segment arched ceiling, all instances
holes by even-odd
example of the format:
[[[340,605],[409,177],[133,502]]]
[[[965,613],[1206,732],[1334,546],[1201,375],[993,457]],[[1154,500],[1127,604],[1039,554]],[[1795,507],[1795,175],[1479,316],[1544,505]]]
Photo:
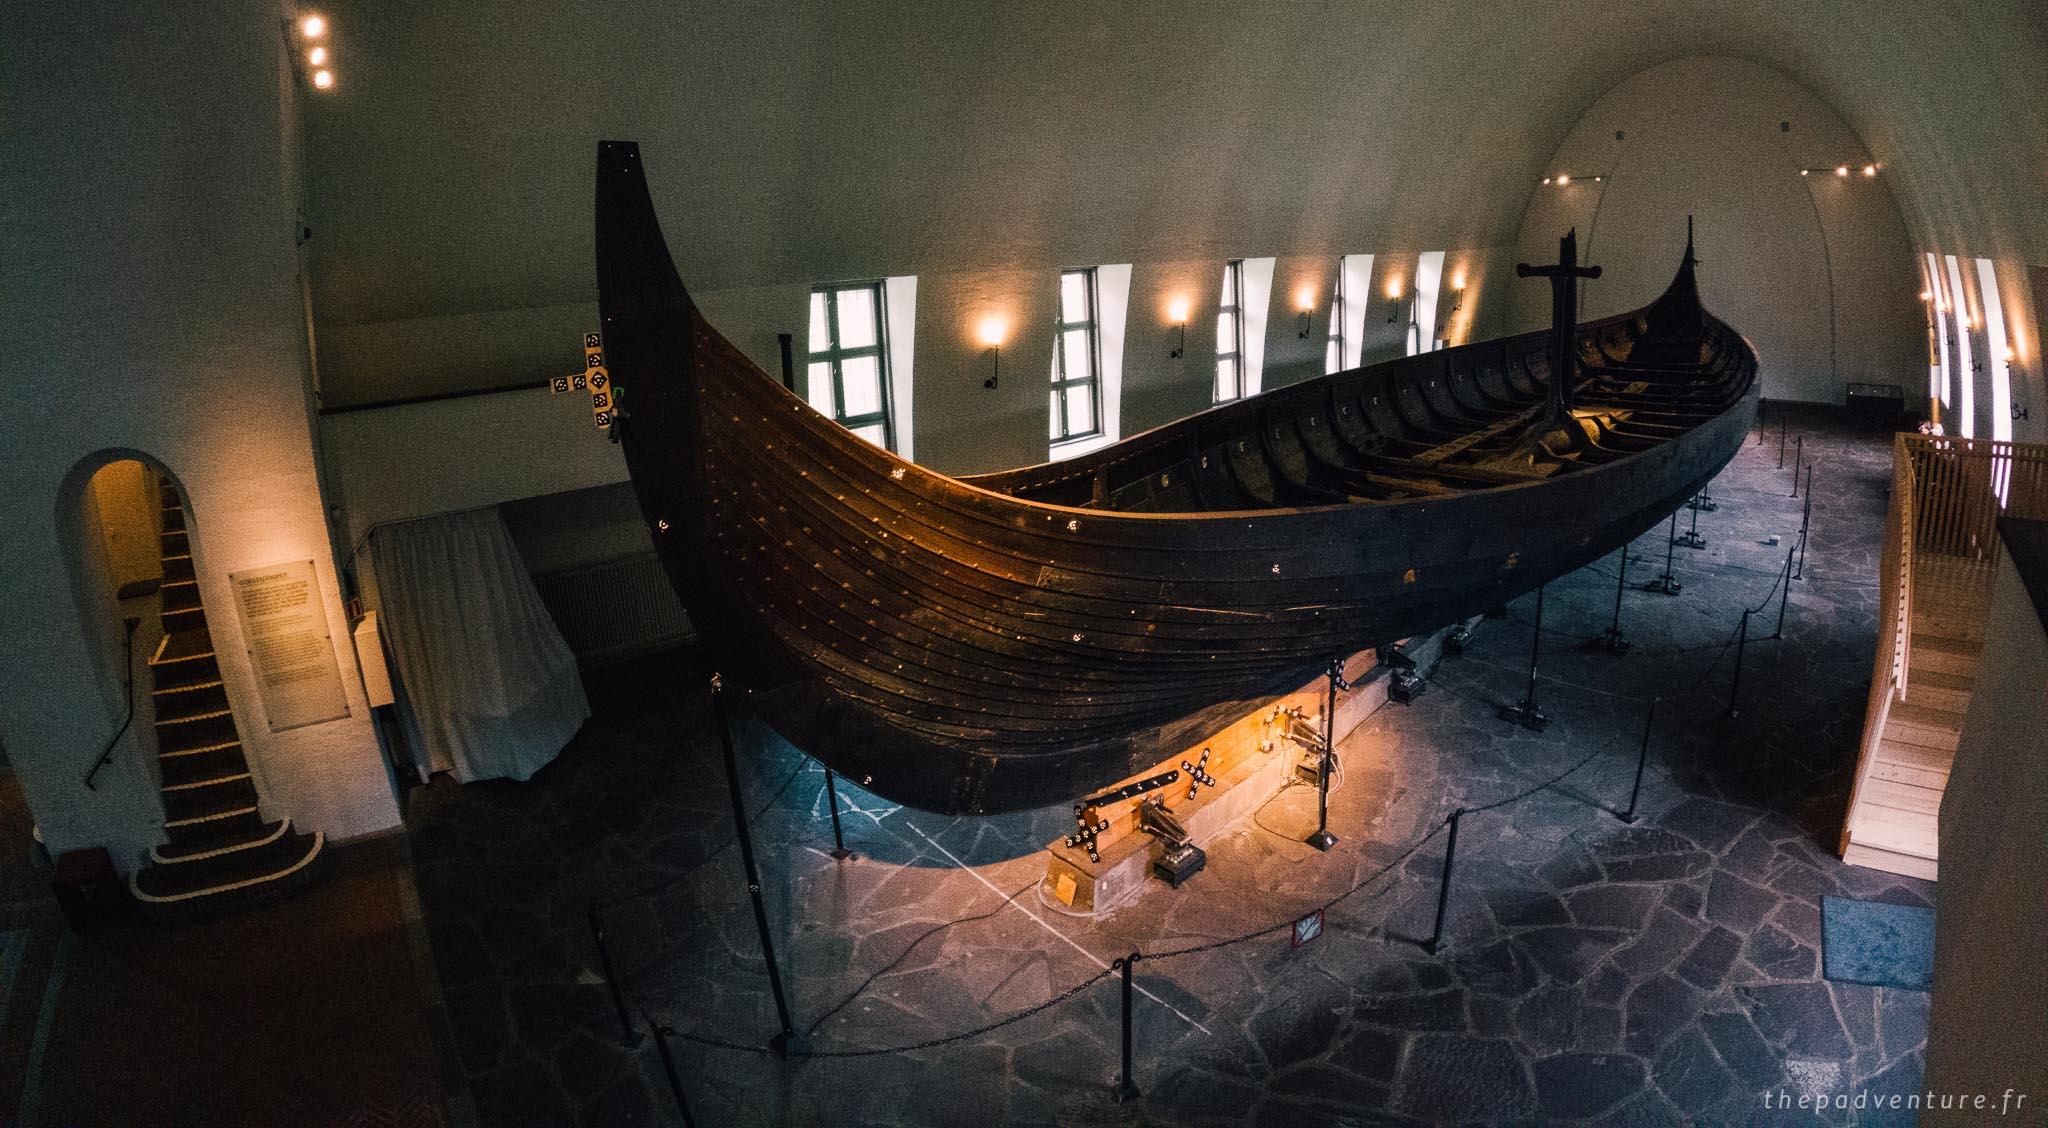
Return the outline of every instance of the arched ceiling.
[[[678,260],[692,284],[716,288],[962,267],[1511,243],[1545,163],[1586,108],[1627,75],[1681,56],[1727,53],[1767,64],[1809,86],[1853,127],[1886,171],[1915,239],[1965,252],[2048,262],[2048,10],[2043,0],[1576,0],[1571,5],[1340,0],[996,3],[992,0],[632,0],[570,5],[517,0],[490,9],[389,0],[333,0],[338,89],[304,100],[313,286],[320,319],[343,324],[590,300],[590,202],[595,140],[640,139]]]

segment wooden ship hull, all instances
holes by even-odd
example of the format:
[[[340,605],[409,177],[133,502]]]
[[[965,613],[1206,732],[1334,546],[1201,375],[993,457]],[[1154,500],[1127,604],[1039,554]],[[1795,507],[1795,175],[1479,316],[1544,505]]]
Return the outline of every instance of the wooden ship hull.
[[[1545,332],[1457,347],[1305,381],[1212,409],[1071,461],[961,479],[931,472],[860,439],[782,387],[707,323],[682,285],[657,222],[636,144],[606,141],[599,150],[595,244],[606,359],[623,415],[619,434],[645,518],[676,590],[727,677],[747,688],[757,715],[795,745],[876,794],[925,810],[982,815],[1063,803],[1145,769],[1323,669],[1331,659],[1443,626],[1505,603],[1626,544],[1682,505],[1732,458],[1754,421],[1756,355],[1741,337],[1700,309],[1688,252],[1670,291],[1642,311],[1581,326],[1568,409],[1551,385]]]

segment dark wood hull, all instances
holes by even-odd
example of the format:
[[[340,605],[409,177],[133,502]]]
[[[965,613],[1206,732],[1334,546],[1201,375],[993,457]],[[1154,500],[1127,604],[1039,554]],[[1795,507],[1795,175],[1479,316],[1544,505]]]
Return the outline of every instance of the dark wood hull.
[[[636,145],[606,142],[599,151],[597,258],[607,360],[625,412],[622,441],[643,511],[676,589],[728,675],[751,690],[760,716],[791,742],[881,796],[926,810],[983,814],[1061,803],[1141,769],[1320,669],[1330,658],[1432,629],[1502,603],[1614,550],[1670,514],[1733,457],[1753,421],[1755,356],[1736,334],[1699,312],[1688,258],[1672,291],[1641,313],[1585,326],[1572,448],[1555,456],[1535,441],[1549,374],[1540,334],[1452,349],[1290,386],[1129,439],[1074,462],[956,480],[918,467],[858,439],[781,387],[706,323],[676,276],[648,194]]]

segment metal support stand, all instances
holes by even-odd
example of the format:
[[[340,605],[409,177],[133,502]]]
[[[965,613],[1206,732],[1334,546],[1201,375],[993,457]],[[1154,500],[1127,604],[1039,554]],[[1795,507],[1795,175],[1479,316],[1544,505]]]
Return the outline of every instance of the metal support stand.
[[[1662,697],[1653,697],[1646,715],[1639,751],[1639,758],[1627,810],[1618,817],[1625,823],[1632,823],[1636,821],[1636,809],[1647,760],[1647,754],[1657,705]]]
[[[1115,1094],[1116,1103],[1125,1103],[1142,1095],[1133,1080],[1133,967],[1142,955],[1134,950],[1127,956],[1114,962],[1121,970],[1122,1026],[1122,1049],[1121,1078]]]
[[[664,1073],[681,1116],[681,1121],[685,1128],[695,1128],[696,1123],[687,1102],[671,1050],[667,1042],[668,1028],[664,1026],[655,1026],[655,1039]]]
[[[1629,559],[1628,546],[1624,544],[1618,555],[1616,595],[1611,626],[1593,640],[1592,645],[1615,655],[1625,655],[1631,648],[1631,644],[1623,638],[1619,625],[1626,583],[1626,575]]]
[[[1327,669],[1328,688],[1320,769],[1318,773],[1318,828],[1305,842],[1319,851],[1327,851],[1339,841],[1327,828],[1327,805],[1329,781],[1336,761],[1334,749],[1334,730],[1337,691],[1343,684],[1341,660],[1331,659]]]
[[[835,844],[831,854],[837,860],[845,860],[855,857],[854,853],[844,845],[838,798],[836,792],[836,779],[832,769],[825,767],[825,776],[827,797],[830,804],[831,820]]]
[[[1680,545],[1696,550],[1705,547],[1707,542],[1698,532],[1697,526],[1699,507],[1692,502],[1697,502],[1697,495],[1687,506],[1692,512],[1689,531],[1674,540],[1674,545]]]
[[[1662,575],[1642,585],[1642,590],[1670,596],[1678,596],[1683,588],[1676,580],[1672,570],[1674,548],[1676,543],[1676,511],[1674,510],[1670,519],[1670,529],[1667,538],[1667,557],[1664,571]]]
[[[715,715],[721,738],[728,787],[735,817],[738,842],[769,983],[780,1023],[780,1031],[770,1042],[770,1047],[783,1058],[808,1054],[808,1041],[794,1030],[774,949],[745,806],[740,785],[737,757],[724,699],[722,678],[715,673],[711,680],[711,692]]]
[[[1714,512],[1718,510],[1718,502],[1713,499],[1709,490],[1705,488],[1688,501],[1687,508],[1705,512]]]
[[[1726,714],[1728,718],[1736,718],[1739,714],[1739,690],[1746,645],[1748,624],[1751,617],[1751,610],[1745,609],[1742,615],[1737,644],[1737,654],[1730,692],[1729,704]]]
[[[1517,705],[1500,707],[1496,713],[1500,719],[1516,723],[1534,731],[1543,731],[1547,726],[1549,718],[1539,711],[1536,699],[1537,673],[1540,650],[1545,588],[1539,587],[1537,595],[1536,616],[1533,634],[1528,686],[1524,699]]]
[[[1775,640],[1782,639],[1790,586],[1793,577],[1793,565],[1794,549],[1789,548],[1780,583],[1780,609],[1775,629],[1771,639]]]
[[[627,1049],[634,1049],[641,1043],[642,1036],[633,1023],[608,945],[599,905],[592,905],[588,911],[588,920],[599,955],[604,976],[622,1028],[621,1045]]]
[[[1444,862],[1434,927],[1431,937],[1422,944],[1423,950],[1435,955],[1441,948],[1450,892],[1458,830],[1464,808],[1455,809],[1449,819],[1449,833]]]
[[[1803,465],[1803,434],[1795,439],[1795,446],[1793,488],[1789,497],[1796,499],[1799,495],[1799,484],[1800,473]]]
[[[1797,547],[1798,558],[1791,579],[1803,579],[1803,567],[1810,530],[1813,491],[1812,484],[1812,467],[1810,463],[1807,468],[1806,496],[1803,507],[1801,531]]]

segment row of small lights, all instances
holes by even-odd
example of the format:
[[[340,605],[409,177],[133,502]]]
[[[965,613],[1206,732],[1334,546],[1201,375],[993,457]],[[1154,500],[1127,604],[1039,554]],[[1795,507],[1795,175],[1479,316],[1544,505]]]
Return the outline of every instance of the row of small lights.
[[[991,348],[999,348],[1006,340],[1010,326],[1008,318],[1000,314],[989,314],[980,319],[977,326],[977,335],[982,343]],[[1169,299],[1164,308],[1168,326],[1180,330],[1184,336],[1192,311],[1192,301],[1182,294]],[[1295,291],[1295,304],[1297,312],[1306,318],[1316,308],[1316,292],[1313,287],[1305,285]],[[1384,292],[1390,302],[1399,302],[1405,292],[1402,276],[1394,275],[1388,279]],[[1453,277],[1449,288],[1455,296],[1453,311],[1461,306],[1466,283],[1465,276],[1461,273]]]
[[[1567,172],[1543,177],[1541,181],[1541,185],[1563,187],[1576,182],[1586,182],[1601,183],[1605,181],[1602,175],[1585,176],[1575,176]],[[1798,173],[1803,177],[1816,173],[1832,173],[1838,177],[1847,178],[1855,171],[1850,165],[1844,164],[1829,168],[1801,168]],[[1880,169],[1877,163],[1865,163],[1860,170],[1860,174],[1865,177],[1875,177]]]
[[[335,84],[336,78],[330,64],[331,50],[324,42],[328,29],[328,23],[325,17],[317,14],[308,14],[299,19],[296,26],[297,32],[306,45],[306,61],[311,70],[311,83],[319,90],[330,90]]]

